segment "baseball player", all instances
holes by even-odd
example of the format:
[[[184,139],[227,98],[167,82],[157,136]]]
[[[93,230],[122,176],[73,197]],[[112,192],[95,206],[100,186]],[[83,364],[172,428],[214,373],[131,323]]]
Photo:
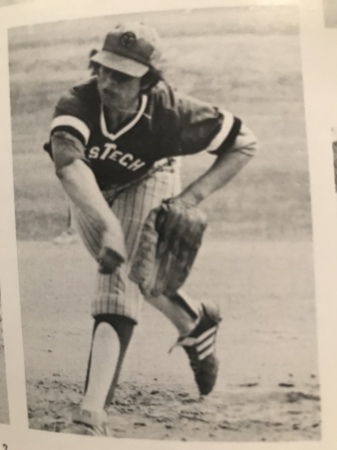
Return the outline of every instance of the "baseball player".
[[[86,378],[85,393],[79,407],[73,414],[73,424],[67,431],[80,434],[108,435],[106,408],[111,402],[134,327],[137,323],[143,296],[138,285],[129,279],[130,268],[139,242],[143,224],[150,212],[168,198],[194,208],[213,192],[228,183],[251,158],[256,149],[256,139],[242,121],[225,110],[182,94],[175,90],[165,81],[159,68],[161,55],[161,42],[155,30],[143,24],[126,23],[118,26],[106,36],[102,50],[90,56],[94,75],[86,82],[72,88],[57,102],[51,126],[50,142],[47,147],[54,161],[56,173],[71,203],[72,213],[83,242],[98,264],[97,292],[92,302],[93,332]],[[169,297],[165,295],[147,296],[146,300],[165,315],[178,330],[178,344],[186,351],[200,395],[208,395],[215,385],[219,365],[215,352],[216,333],[221,319],[218,306],[189,298],[179,291]],[[215,157],[213,165],[182,191],[180,186],[178,157],[197,153],[203,151],[211,152]]]

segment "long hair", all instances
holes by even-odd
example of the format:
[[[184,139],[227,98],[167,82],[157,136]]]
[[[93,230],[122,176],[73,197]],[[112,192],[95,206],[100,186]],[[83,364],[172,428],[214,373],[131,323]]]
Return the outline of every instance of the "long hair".
[[[147,92],[157,85],[158,82],[164,79],[161,71],[151,66],[148,71],[141,79],[141,92]],[[92,61],[91,58],[99,51],[96,49],[92,49],[89,54],[89,61],[88,68],[93,76],[97,76],[100,64]]]

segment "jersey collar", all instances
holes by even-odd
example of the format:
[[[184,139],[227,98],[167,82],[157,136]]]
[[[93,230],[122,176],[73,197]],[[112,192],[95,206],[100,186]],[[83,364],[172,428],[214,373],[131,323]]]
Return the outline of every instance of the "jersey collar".
[[[115,140],[128,131],[133,128],[138,121],[139,121],[143,114],[146,108],[148,101],[148,96],[144,94],[143,94],[141,98],[141,101],[139,109],[135,117],[127,124],[116,133],[110,133],[108,130],[106,123],[103,108],[103,104],[101,107],[101,113],[100,120],[101,130],[104,136],[105,136],[112,140]]]

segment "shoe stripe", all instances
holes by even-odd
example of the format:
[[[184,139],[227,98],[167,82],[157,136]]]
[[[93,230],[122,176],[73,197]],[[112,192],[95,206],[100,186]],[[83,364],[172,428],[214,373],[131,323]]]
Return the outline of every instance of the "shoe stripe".
[[[206,339],[213,334],[215,334],[217,330],[217,326],[214,326],[206,331],[202,334],[196,338],[195,337],[196,343],[200,343]]]
[[[179,341],[178,345],[186,347],[191,347],[195,345],[196,343],[196,339],[192,337],[188,337]]]
[[[201,361],[214,352],[215,348],[215,343],[212,344],[214,345],[212,345],[203,352],[199,354],[198,353],[198,357],[199,361]]]
[[[204,332],[204,333],[197,337],[187,337],[183,339],[179,342],[179,345],[186,346],[197,346],[201,344],[205,341],[210,337],[214,338],[215,340],[215,335],[217,330],[217,326],[216,326],[212,328]]]
[[[215,334],[214,334],[204,341],[196,346],[197,352],[200,353],[208,347],[212,345],[215,341]]]

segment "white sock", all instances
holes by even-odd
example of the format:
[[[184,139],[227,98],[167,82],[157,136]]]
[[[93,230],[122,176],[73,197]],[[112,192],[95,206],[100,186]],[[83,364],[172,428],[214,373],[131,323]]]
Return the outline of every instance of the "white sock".
[[[83,399],[81,407],[90,411],[94,411],[102,414],[104,410],[106,398],[114,375],[119,355],[120,347],[120,342],[117,333],[111,325],[105,322],[101,322],[97,327],[94,336],[91,360],[87,390]]]

